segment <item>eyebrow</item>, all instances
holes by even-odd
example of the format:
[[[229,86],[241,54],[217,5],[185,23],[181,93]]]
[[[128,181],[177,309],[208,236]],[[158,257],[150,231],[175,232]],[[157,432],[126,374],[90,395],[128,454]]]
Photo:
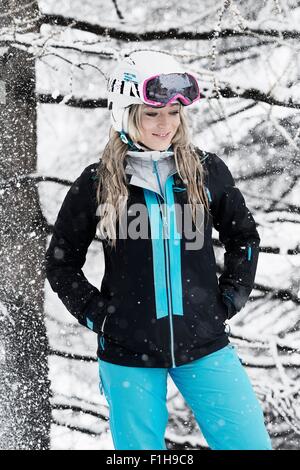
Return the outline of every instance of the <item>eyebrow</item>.
[[[150,106],[146,105],[145,108],[148,109],[152,109],[150,110],[155,109],[160,109],[162,108],[158,108],[155,106]],[[179,103],[172,103],[171,106],[172,107],[177,105],[178,106],[181,104]]]

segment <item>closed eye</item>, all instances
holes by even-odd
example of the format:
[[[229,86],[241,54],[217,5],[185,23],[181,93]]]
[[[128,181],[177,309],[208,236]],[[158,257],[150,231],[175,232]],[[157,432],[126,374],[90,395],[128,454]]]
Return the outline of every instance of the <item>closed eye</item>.
[[[155,116],[158,114],[156,113],[146,113],[146,115],[151,116]],[[179,114],[179,111],[177,111],[169,113],[170,115],[174,115]]]

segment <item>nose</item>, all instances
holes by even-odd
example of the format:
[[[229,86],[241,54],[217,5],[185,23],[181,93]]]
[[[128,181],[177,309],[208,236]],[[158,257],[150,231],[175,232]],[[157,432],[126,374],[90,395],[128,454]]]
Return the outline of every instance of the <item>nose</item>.
[[[163,129],[167,127],[167,123],[168,119],[167,116],[160,115],[158,119],[158,127],[161,129]]]

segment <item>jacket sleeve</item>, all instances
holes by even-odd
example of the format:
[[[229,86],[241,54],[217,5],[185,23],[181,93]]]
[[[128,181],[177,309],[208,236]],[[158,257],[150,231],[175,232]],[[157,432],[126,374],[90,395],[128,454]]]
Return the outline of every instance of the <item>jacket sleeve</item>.
[[[55,223],[51,240],[45,256],[45,264],[46,276],[51,286],[70,313],[83,325],[98,333],[105,318],[103,297],[97,288],[92,285],[83,274],[82,269],[86,259],[87,250],[95,235],[97,222],[95,211],[97,206],[93,201],[91,191],[91,170],[88,166],[71,186],[67,193],[60,209]]]
[[[224,303],[228,306],[228,318],[230,318],[242,309],[245,305],[253,288],[259,253],[260,238],[256,228],[256,224],[252,215],[246,206],[244,198],[240,191],[236,186],[233,178],[227,166],[222,159],[215,155],[213,157],[211,186],[214,195],[212,199],[211,209],[213,217],[213,225],[219,233],[219,240],[225,246],[224,261],[224,271],[219,278],[219,286]]]

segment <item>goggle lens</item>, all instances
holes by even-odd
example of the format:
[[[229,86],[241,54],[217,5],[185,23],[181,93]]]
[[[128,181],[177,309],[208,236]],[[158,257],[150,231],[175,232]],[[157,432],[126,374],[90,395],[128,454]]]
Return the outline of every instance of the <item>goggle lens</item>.
[[[197,81],[192,75],[185,73],[173,73],[169,74],[163,74],[153,77],[152,77],[145,81],[143,90],[144,94],[144,98],[147,103],[155,105],[165,105],[172,100],[179,99],[183,105],[188,105],[200,98],[200,92]]]

